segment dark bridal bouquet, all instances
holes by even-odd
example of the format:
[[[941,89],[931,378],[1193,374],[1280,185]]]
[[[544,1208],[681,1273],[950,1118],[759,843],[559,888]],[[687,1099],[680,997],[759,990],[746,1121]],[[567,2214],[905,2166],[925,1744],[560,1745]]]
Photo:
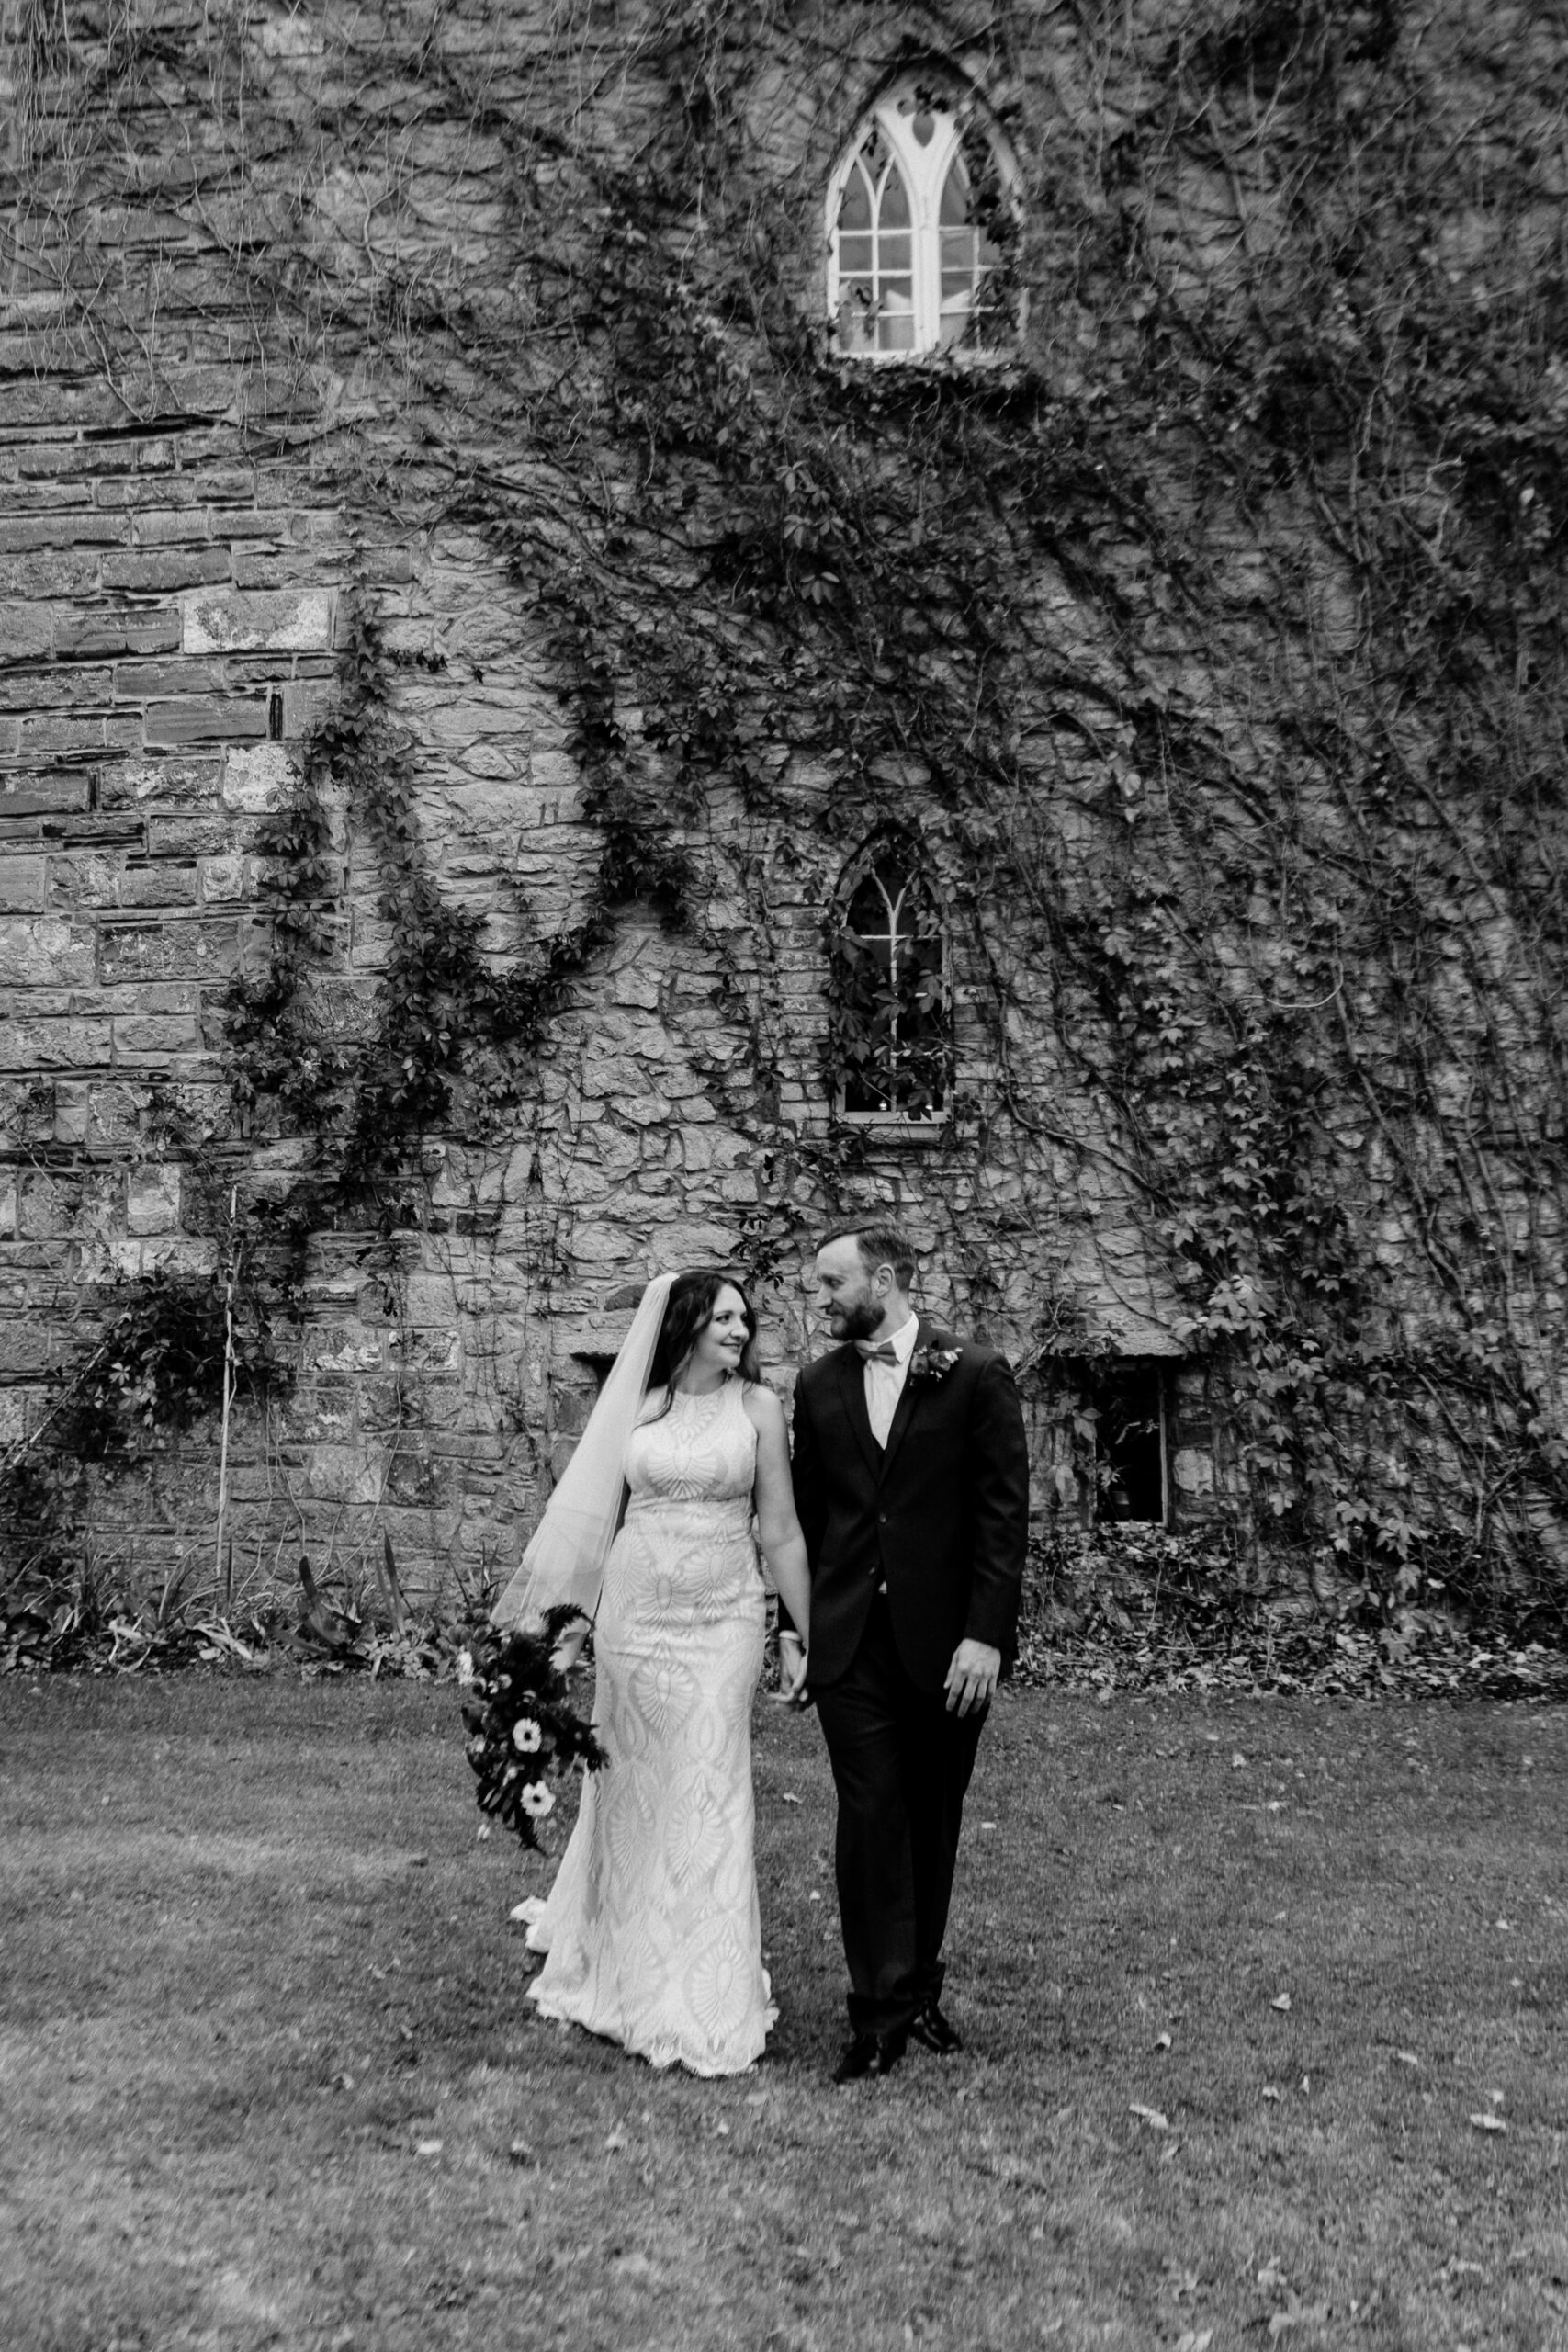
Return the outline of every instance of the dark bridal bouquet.
[[[570,1605],[548,1610],[540,1632],[488,1633],[458,1659],[467,1754],[478,1782],[477,1800],[480,1809],[513,1830],[526,1849],[541,1851],[536,1827],[553,1811],[556,1800],[551,1783],[575,1766],[596,1770],[608,1759],[592,1731],[567,1703],[567,1678],[553,1663],[553,1651],[564,1632],[584,1613]]]

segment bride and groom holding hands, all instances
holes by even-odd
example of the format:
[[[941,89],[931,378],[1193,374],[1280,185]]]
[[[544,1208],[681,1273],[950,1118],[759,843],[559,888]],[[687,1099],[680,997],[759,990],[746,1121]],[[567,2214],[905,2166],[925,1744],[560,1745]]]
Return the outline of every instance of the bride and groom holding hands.
[[[530,1622],[566,1600],[595,1621],[595,1730],[611,1760],[584,1781],[579,1818],[529,1944],[547,1955],[528,1993],[542,2013],[611,2038],[653,2063],[715,2075],[744,2071],[761,2056],[776,2015],[761,1952],[749,1720],[763,1662],[765,1605],[759,1545],[780,1594],[781,1698],[817,1707],[837,1789],[836,1877],[849,1986],[849,2037],[834,2071],[839,2082],[891,2072],[912,2041],[941,2055],[961,2045],[941,2006],[943,1943],[964,1798],[990,1699],[1013,1643],[1028,1529],[1028,1460],[1021,1412],[1006,1357],[946,1332],[913,1310],[913,1250],[895,1224],[869,1219],[826,1234],[815,1256],[817,1302],[835,1345],[797,1377],[792,1460],[780,1401],[760,1380],[754,1314],[740,1284],[721,1270],[658,1276],[649,1286],[592,1417],[496,1615]],[[580,1625],[564,1645],[572,1663],[587,1634]]]

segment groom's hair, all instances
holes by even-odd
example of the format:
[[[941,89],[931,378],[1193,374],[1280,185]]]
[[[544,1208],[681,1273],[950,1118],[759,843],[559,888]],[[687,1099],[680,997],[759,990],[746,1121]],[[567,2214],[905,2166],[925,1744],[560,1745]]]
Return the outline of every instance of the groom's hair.
[[[838,1224],[821,1236],[819,1249],[844,1238],[854,1238],[865,1272],[870,1274],[878,1265],[890,1265],[901,1291],[911,1289],[917,1269],[914,1250],[904,1229],[888,1220],[860,1220]]]

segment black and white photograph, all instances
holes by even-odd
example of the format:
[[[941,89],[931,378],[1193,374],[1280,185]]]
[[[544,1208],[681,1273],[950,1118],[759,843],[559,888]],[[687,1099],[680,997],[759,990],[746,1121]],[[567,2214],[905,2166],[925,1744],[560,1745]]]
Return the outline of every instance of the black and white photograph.
[[[1568,2346],[1568,0],[0,0],[0,2344],[26,2352],[1557,2352]]]

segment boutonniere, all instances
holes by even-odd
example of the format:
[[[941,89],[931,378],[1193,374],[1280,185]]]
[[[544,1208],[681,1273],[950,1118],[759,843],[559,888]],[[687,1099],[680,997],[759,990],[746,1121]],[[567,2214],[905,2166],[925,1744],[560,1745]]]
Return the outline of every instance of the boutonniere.
[[[962,1351],[960,1347],[941,1348],[930,1346],[915,1350],[910,1359],[908,1375],[908,1381],[939,1381],[946,1377],[959,1363]]]

